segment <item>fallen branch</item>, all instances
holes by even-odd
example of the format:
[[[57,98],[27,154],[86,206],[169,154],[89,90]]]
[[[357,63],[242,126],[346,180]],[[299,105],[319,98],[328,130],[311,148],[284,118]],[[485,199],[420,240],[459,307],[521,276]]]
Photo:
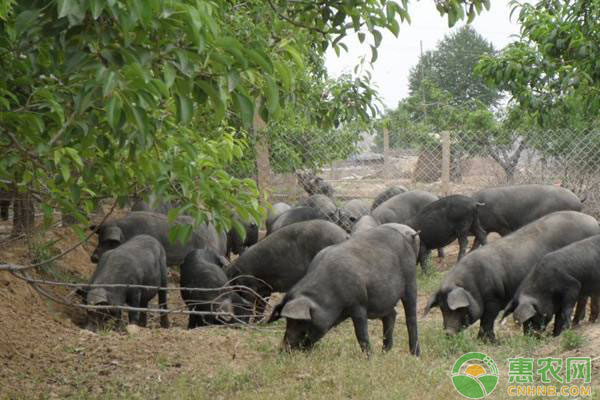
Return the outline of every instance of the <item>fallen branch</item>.
[[[127,284],[100,284],[78,283],[72,283],[55,281],[51,281],[33,278],[22,274],[15,273],[16,271],[11,271],[14,276],[27,282],[32,285],[41,285],[76,288],[128,288],[151,289],[162,291],[179,291],[183,290],[191,292],[211,292],[234,291],[245,291],[253,295],[258,299],[265,300],[257,292],[247,286],[241,285],[224,286],[217,288],[204,288],[182,287],[166,287],[145,285]],[[255,278],[250,276],[245,276],[248,278]],[[254,279],[261,281],[258,277]]]

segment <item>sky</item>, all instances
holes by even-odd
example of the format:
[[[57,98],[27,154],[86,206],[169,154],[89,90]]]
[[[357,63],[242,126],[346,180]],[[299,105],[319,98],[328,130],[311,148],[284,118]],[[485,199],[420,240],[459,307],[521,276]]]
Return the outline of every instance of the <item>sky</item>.
[[[466,23],[458,21],[454,28],[448,28],[447,17],[442,17],[436,9],[433,0],[426,0],[416,1],[412,0],[409,4],[409,12],[411,19],[411,25],[405,22],[401,24],[400,32],[398,38],[394,37],[390,32],[383,32],[383,40],[378,49],[378,58],[372,68],[368,67],[366,62],[365,68],[371,69],[372,81],[375,84],[386,108],[395,109],[399,101],[408,95],[408,79],[410,68],[417,64],[422,46],[424,53],[428,50],[434,50],[438,42],[442,40],[444,36]],[[510,20],[510,9],[508,0],[493,0],[489,11],[485,10],[472,21],[471,26],[487,40],[492,42],[496,49],[500,49],[515,39],[514,35],[518,35],[519,27],[516,21],[516,12]],[[351,73],[362,57],[370,60],[371,52],[369,45],[371,39],[365,40],[364,44],[359,43],[357,37],[353,36],[344,40],[350,50],[346,53],[342,50],[339,57],[330,49],[326,56],[326,66],[330,75],[336,77],[343,73]]]

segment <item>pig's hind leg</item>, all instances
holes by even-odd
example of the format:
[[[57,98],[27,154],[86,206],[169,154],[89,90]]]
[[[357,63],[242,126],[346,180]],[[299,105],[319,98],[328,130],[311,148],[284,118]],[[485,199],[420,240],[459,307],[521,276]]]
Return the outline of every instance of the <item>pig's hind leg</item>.
[[[363,306],[358,306],[352,311],[351,316],[353,323],[356,337],[358,341],[362,351],[367,353],[369,356],[371,351],[368,330],[368,316],[367,311]]]

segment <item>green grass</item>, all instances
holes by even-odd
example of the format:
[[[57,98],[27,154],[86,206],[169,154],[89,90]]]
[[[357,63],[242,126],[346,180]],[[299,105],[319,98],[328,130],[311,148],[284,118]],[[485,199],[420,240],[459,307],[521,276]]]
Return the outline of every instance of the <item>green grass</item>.
[[[561,348],[565,351],[576,349],[582,347],[585,343],[585,338],[580,334],[574,330],[570,329],[563,332],[560,340]]]
[[[437,290],[440,285],[445,273],[440,271],[436,268],[432,267],[431,256],[428,260],[428,272],[424,272],[420,267],[417,271],[417,285],[419,293],[432,293]]]
[[[373,354],[369,359],[359,349],[350,320],[330,332],[309,352],[281,353],[278,345],[286,322],[280,321],[275,324],[280,330],[239,330],[240,338],[248,346],[243,352],[252,359],[242,365],[228,357],[219,358],[216,367],[209,368],[204,364],[193,365],[193,370],[178,374],[175,378],[159,383],[150,381],[143,385],[126,387],[116,380],[106,381],[104,394],[96,398],[145,398],[149,396],[168,399],[262,399],[269,398],[294,399],[298,398],[325,399],[351,398],[360,399],[459,399],[450,381],[450,371],[456,359],[466,352],[475,351],[483,352],[494,359],[501,373],[501,382],[489,399],[507,399],[506,390],[507,359],[516,356],[531,356],[552,338],[535,338],[518,335],[502,337],[499,344],[483,343],[476,338],[477,329],[470,329],[454,337],[443,335],[439,319],[420,322],[420,341],[422,353],[420,358],[409,355],[405,325],[399,318],[396,328],[394,348],[388,353],[381,353],[382,327],[379,321],[370,321],[370,331]],[[166,373],[170,366],[166,355],[154,358],[162,373]],[[212,329],[208,334],[219,335],[219,329]],[[80,393],[78,398],[93,398]],[[208,347],[197,351],[211,351]]]

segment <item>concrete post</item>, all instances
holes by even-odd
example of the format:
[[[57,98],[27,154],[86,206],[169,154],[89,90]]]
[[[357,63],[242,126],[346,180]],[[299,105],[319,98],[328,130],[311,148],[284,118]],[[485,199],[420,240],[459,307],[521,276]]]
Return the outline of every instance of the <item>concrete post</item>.
[[[383,178],[387,185],[387,181],[392,178],[392,170],[391,157],[389,147],[389,131],[387,127],[383,127],[383,145],[384,163]]]
[[[446,196],[449,194],[450,170],[450,134],[447,130],[441,133],[442,145],[442,162],[441,169],[442,167],[441,176],[441,190],[443,195]]]
[[[254,119],[253,122],[253,130],[255,141],[257,176],[257,185],[261,196],[261,200],[266,199],[270,202],[270,183],[271,171],[269,153],[269,145],[265,130],[266,124],[260,116],[259,111],[261,103],[261,97],[256,100]]]

